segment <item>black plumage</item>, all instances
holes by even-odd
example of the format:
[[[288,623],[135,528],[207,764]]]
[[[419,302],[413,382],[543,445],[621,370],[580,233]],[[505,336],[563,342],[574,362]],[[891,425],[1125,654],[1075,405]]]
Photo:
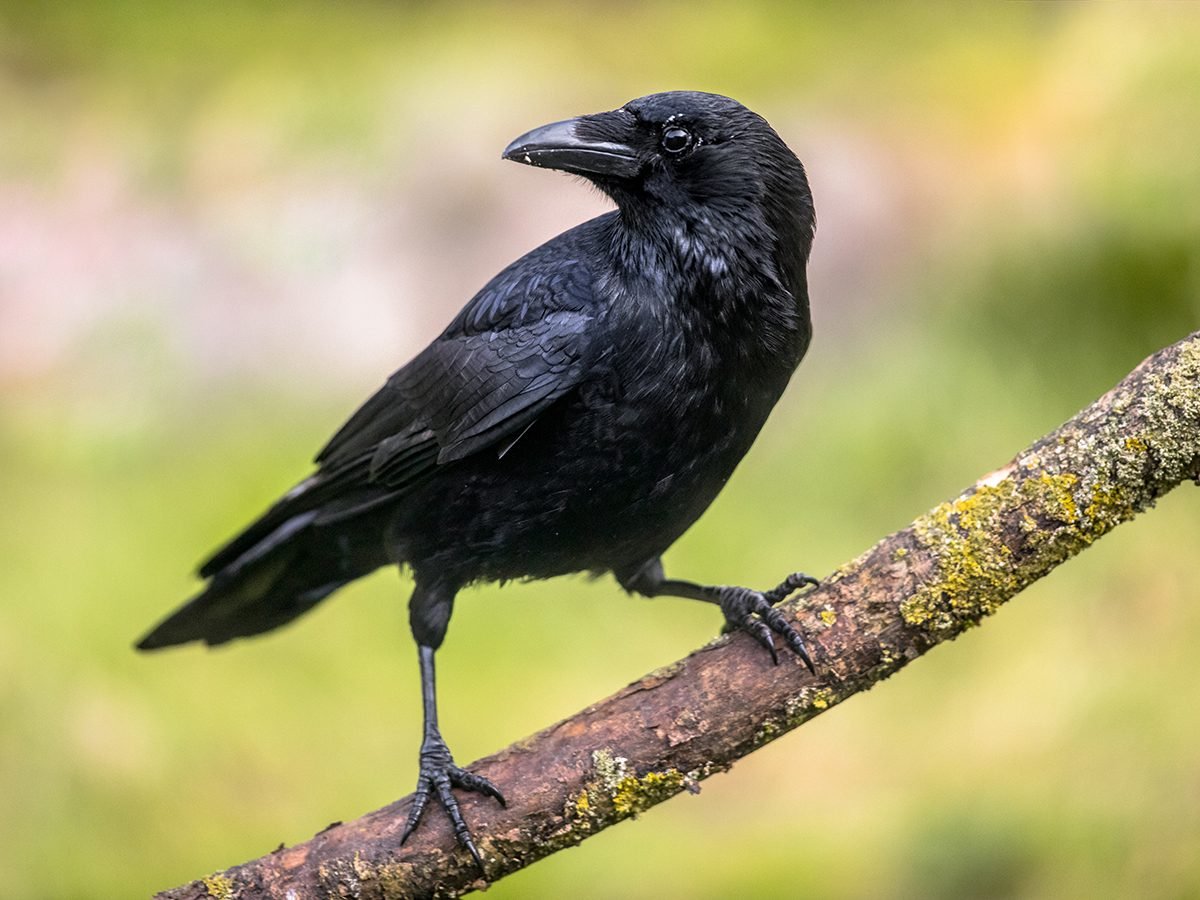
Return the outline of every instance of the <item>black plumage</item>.
[[[450,790],[451,784],[501,797],[493,785],[455,766],[437,728],[433,654],[444,638],[455,595],[470,582],[609,572],[629,591],[690,597],[720,605],[729,627],[747,629],[776,656],[772,633],[778,634],[811,666],[798,632],[769,605],[810,579],[797,575],[767,594],[736,587],[710,587],[665,578],[658,558],[707,508],[750,446],[808,347],[811,334],[805,267],[816,225],[811,197],[801,163],[763,119],[727,97],[673,91],[634,100],[620,109],[545,126],[514,140],[505,158],[583,175],[612,197],[618,208],[559,235],[503,270],[469,302],[442,334],[359,409],[316,457],[317,470],[202,566],[205,590],[157,626],[138,646],[150,649],[197,640],[213,644],[275,628],[306,611],[343,585],[387,564],[408,565],[416,578],[409,619],[419,647],[426,719],[418,794],[407,830],[415,826],[432,790],[449,811],[460,841],[479,858]]]

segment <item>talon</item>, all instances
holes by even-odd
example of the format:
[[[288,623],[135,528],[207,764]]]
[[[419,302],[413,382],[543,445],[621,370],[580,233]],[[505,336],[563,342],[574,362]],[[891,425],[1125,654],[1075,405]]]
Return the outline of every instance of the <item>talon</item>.
[[[763,621],[748,615],[742,620],[741,628],[750,633],[752,637],[769,651],[774,665],[779,665],[778,654],[769,628]]]
[[[451,783],[464,789],[482,793],[495,799],[500,803],[502,807],[507,808],[507,802],[500,790],[487,778],[462,769],[455,768],[450,773]]]
[[[481,871],[485,871],[484,862],[451,787],[478,792],[494,798],[503,806],[508,806],[500,790],[486,778],[457,767],[440,735],[426,736],[420,756],[420,772],[417,789],[400,842],[402,846],[418,824],[428,804],[430,794],[436,791],[438,799],[451,821],[452,828],[459,844],[471,854]]]
[[[816,676],[816,671],[815,666],[802,640],[797,640],[797,644],[792,644],[789,640],[789,645],[798,656],[812,675]]]
[[[428,783],[423,779],[421,779],[401,837],[400,844],[403,845],[415,829],[421,818],[428,801],[429,793]]]
[[[481,872],[486,873],[484,862],[480,854],[470,836],[469,832],[464,835],[457,835],[459,840],[466,848],[470,852]]]
[[[775,665],[779,665],[779,658],[772,633],[781,635],[789,648],[797,655],[812,674],[816,674],[814,665],[801,635],[791,622],[774,605],[802,586],[818,584],[817,580],[802,573],[794,573],[774,589],[763,593],[740,587],[720,588],[720,606],[726,617],[725,631],[744,630],[768,650]]]
[[[819,580],[801,572],[789,574],[786,579],[773,589],[764,592],[763,596],[773,605],[780,603],[796,591],[806,586],[816,587],[820,585]]]

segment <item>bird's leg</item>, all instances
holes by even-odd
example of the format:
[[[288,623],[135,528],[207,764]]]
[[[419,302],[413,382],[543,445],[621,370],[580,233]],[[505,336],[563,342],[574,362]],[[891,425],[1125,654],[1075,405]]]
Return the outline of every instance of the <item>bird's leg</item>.
[[[660,558],[655,558],[634,571],[616,573],[619,582],[625,589],[648,597],[674,596],[718,604],[725,616],[724,631],[742,630],[747,632],[769,651],[774,662],[779,662],[772,634],[778,633],[814,675],[815,669],[800,632],[775,606],[800,588],[820,583],[815,579],[802,573],[791,574],[775,588],[762,592],[739,586],[713,586],[666,578]]]
[[[429,609],[417,610],[414,605],[412,612],[414,633],[417,637],[421,675],[424,721],[424,733],[420,753],[420,770],[417,788],[401,839],[402,845],[418,824],[431,795],[435,795],[449,816],[457,840],[470,853],[482,871],[485,866],[451,789],[457,787],[486,794],[506,805],[503,794],[487,779],[457,766],[438,728],[434,658],[436,644],[429,642],[428,624],[430,619],[441,620],[442,635],[449,616],[448,608],[443,615],[428,616]],[[421,591],[414,595],[415,602]]]

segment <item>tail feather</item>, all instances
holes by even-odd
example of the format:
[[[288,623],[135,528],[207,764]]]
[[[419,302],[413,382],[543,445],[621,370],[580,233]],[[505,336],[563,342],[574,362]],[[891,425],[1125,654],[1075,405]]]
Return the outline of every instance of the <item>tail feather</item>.
[[[387,563],[382,537],[384,529],[380,509],[324,528],[316,523],[317,511],[312,510],[283,521],[213,571],[206,588],[152,629],[136,646],[145,651],[196,641],[212,645],[272,630],[304,614],[337,589]],[[263,535],[260,522],[247,529]]]
[[[319,598],[306,605],[301,605],[299,596],[282,589],[291,554],[280,554],[275,558],[253,566],[232,577],[215,578],[198,594],[160,623],[136,644],[139,650],[151,650],[200,640],[209,645],[221,644],[236,637],[247,636],[269,630],[306,612]]]
[[[302,527],[293,524],[302,519],[305,526],[328,507],[347,508],[352,513],[357,506],[372,502],[380,495],[391,496],[386,490],[366,483],[368,460],[362,457],[334,470],[319,472],[302,481],[289,491],[254,522],[220,548],[200,566],[199,573],[202,577],[210,577],[238,563],[287,528]]]

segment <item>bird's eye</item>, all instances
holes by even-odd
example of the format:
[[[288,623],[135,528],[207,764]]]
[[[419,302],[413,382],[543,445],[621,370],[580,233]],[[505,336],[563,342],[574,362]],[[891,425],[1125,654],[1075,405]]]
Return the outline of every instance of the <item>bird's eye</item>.
[[[670,126],[664,130],[661,143],[664,150],[669,154],[678,155],[683,153],[692,147],[694,140],[692,134],[686,129],[676,126]]]

